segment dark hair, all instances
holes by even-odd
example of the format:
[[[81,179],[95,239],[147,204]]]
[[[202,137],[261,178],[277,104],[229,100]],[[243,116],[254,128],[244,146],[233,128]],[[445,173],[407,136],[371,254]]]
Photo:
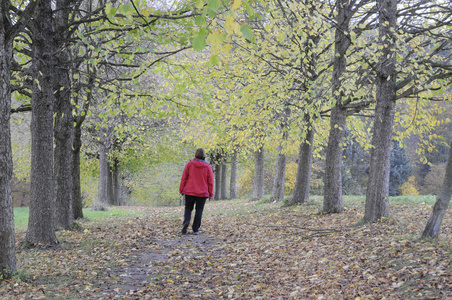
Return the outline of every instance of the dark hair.
[[[205,150],[202,148],[198,148],[195,153],[195,158],[205,160],[206,156]]]

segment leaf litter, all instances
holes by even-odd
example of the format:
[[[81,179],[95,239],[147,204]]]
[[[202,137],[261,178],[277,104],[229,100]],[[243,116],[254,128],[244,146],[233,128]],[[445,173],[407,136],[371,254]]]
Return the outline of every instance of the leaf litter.
[[[18,275],[0,283],[0,298],[5,299],[452,299],[451,231],[452,217],[450,208],[443,221],[442,232],[438,240],[418,240],[432,207],[419,204],[399,204],[391,206],[392,217],[373,224],[359,225],[363,210],[362,203],[353,205],[340,214],[327,215],[318,213],[319,206],[311,204],[292,207],[282,207],[277,203],[259,203],[242,200],[209,202],[205,209],[201,235],[180,235],[182,208],[129,208],[146,210],[145,216],[127,220],[114,218],[100,221],[82,221],[80,230],[58,232],[59,245],[51,248],[20,249],[24,237],[22,233],[17,236]]]

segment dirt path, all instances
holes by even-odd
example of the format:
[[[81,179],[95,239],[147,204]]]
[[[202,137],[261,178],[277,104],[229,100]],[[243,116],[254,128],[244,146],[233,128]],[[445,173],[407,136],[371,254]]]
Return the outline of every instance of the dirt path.
[[[111,277],[113,280],[105,285],[99,287],[99,291],[104,295],[108,295],[115,298],[123,297],[138,298],[145,297],[141,291],[146,289],[153,282],[160,279],[163,275],[165,267],[169,261],[184,261],[202,259],[213,254],[212,250],[217,242],[215,239],[204,234],[196,235],[188,235],[181,235],[173,239],[162,241],[156,241],[149,243],[145,243],[141,249],[130,256],[130,260],[127,265],[122,268],[117,268],[111,272]],[[152,297],[149,294],[147,298]]]

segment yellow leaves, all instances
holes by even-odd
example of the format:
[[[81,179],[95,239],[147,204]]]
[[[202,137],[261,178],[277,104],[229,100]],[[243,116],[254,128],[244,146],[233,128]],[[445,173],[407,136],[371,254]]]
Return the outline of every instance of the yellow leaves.
[[[223,42],[224,38],[224,37],[221,32],[217,30],[218,31],[213,31],[208,34],[207,39],[210,43],[212,48],[212,56],[214,56],[221,52],[221,46]]]
[[[228,43],[224,43],[226,44],[223,44],[223,51],[225,54],[229,54],[230,53],[232,49],[232,45]]]
[[[231,8],[234,9],[238,9],[240,8],[242,4],[242,0],[231,0]]]
[[[195,4],[195,7],[198,9],[202,9],[205,4],[206,3],[202,0],[197,0]]]
[[[240,34],[240,26],[235,20],[233,16],[227,16],[225,22],[225,26],[227,33],[231,35],[234,34]]]
[[[147,18],[148,17],[149,17],[151,13],[149,9],[148,9],[141,11],[142,15]]]

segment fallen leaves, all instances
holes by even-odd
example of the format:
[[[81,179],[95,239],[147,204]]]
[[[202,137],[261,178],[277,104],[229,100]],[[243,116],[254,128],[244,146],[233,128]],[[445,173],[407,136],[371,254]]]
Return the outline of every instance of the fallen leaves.
[[[422,227],[430,212],[430,207],[418,205],[397,205],[392,207],[395,220],[360,226],[351,224],[359,222],[360,203],[341,214],[323,215],[316,214],[317,206],[312,204],[281,209],[277,204],[252,204],[246,201],[218,201],[207,203],[202,228],[204,234],[179,236],[181,208],[149,208],[147,217],[126,220],[116,219],[83,222],[81,231],[58,231],[60,245],[51,249],[18,250],[19,269],[23,274],[0,284],[0,299],[34,299],[57,298],[98,299],[330,299],[405,299],[410,298],[443,299],[452,298],[452,271],[450,249],[451,235],[443,234],[438,241],[418,240]],[[444,230],[450,230],[452,218],[450,209],[444,220]],[[18,236],[18,245],[24,237]]]

